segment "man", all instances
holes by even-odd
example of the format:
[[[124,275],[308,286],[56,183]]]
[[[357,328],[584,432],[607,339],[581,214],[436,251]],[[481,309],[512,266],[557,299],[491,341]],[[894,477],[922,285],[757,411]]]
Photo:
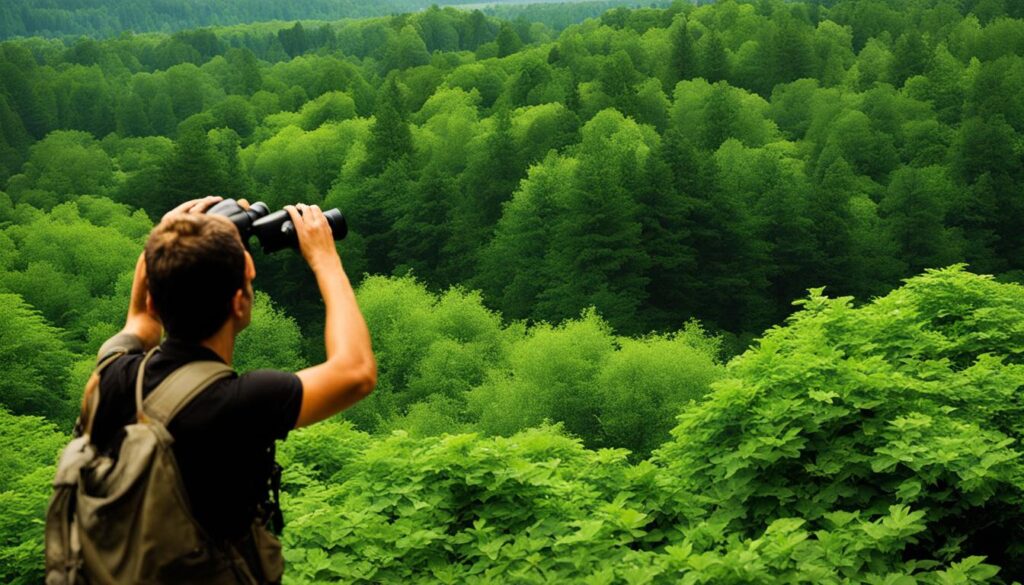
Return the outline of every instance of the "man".
[[[258,514],[263,514],[274,464],[273,441],[284,439],[291,429],[318,422],[354,404],[371,392],[376,382],[376,366],[367,328],[335,247],[330,226],[318,206],[299,205],[286,207],[296,228],[300,251],[315,275],[326,307],[325,342],[326,362],[294,373],[262,370],[222,379],[205,389],[172,420],[167,429],[174,438],[173,450],[195,520],[214,541],[233,543],[240,549],[254,575],[263,576],[250,528]],[[93,391],[101,394],[92,429],[92,441],[102,452],[117,453],[126,426],[136,420],[135,383],[143,354],[160,343],[160,348],[146,363],[143,380],[144,397],[178,367],[196,360],[217,360],[231,366],[235,339],[251,320],[255,266],[234,225],[226,218],[204,214],[221,197],[209,197],[185,203],[166,215],[151,233],[136,268],[125,329],[102,345],[98,357],[101,362],[119,348],[130,352],[112,362],[87,384],[85,402]]]

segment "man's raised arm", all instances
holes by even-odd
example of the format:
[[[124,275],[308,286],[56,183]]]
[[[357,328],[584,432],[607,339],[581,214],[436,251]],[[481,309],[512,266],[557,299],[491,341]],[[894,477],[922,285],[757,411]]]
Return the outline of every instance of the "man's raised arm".
[[[301,252],[315,275],[326,307],[325,339],[326,361],[322,364],[299,371],[297,375],[303,384],[303,397],[296,427],[305,426],[327,418],[354,404],[369,394],[376,384],[377,376],[376,362],[372,351],[370,334],[356,302],[355,295],[337,252],[329,223],[318,206],[301,205],[285,207],[295,225]]]

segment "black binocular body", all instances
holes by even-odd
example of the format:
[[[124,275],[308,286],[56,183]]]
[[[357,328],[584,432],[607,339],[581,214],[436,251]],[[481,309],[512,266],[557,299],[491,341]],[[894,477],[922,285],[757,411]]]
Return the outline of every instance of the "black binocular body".
[[[259,242],[264,253],[271,253],[287,248],[298,249],[298,239],[294,224],[286,210],[281,210],[271,213],[267,205],[262,202],[252,203],[248,209],[242,208],[235,199],[225,199],[207,210],[207,214],[220,215],[228,218],[237,228],[244,244],[248,248],[250,239],[255,236]],[[347,223],[341,211],[335,208],[323,212],[331,228],[334,241],[340,241],[347,236]]]

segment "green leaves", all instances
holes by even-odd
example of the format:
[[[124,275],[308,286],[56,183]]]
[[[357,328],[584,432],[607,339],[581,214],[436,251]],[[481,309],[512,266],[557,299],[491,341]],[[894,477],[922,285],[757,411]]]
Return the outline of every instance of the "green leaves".
[[[967,553],[983,549],[1013,571],[1019,566],[1021,480],[1018,365],[1010,363],[1018,342],[1013,335],[987,335],[987,330],[1003,327],[981,317],[994,310],[1012,313],[1024,306],[1024,290],[953,268],[911,279],[905,287],[860,308],[815,291],[786,327],[772,328],[756,346],[733,361],[705,400],[685,406],[672,437],[649,461],[628,465],[621,451],[588,451],[550,426],[502,438],[483,438],[471,434],[415,439],[400,431],[375,442],[346,426],[298,431],[293,438],[301,446],[312,440],[345,446],[346,456],[328,469],[289,483],[287,547],[294,549],[296,584],[334,578],[362,582],[524,582],[579,581],[589,583],[738,583],[767,582],[924,584],[993,582],[1001,569]],[[562,378],[601,367],[601,357],[572,361],[573,352],[552,345],[560,330],[538,327],[528,345],[511,351],[514,378],[500,382],[521,384],[532,376],[550,381],[544,360],[560,354]],[[581,356],[608,343],[607,333],[585,321],[567,327]],[[322,451],[287,447],[282,453],[304,469],[317,469]]]
[[[960,551],[985,550],[1020,563],[1008,541],[994,545],[983,526],[1017,535],[1021,484],[1020,425],[1012,423],[1022,387],[1015,357],[1019,341],[1005,323],[987,319],[990,313],[1014,315],[1024,307],[1024,289],[969,274],[956,267],[910,279],[905,287],[858,309],[844,299],[829,300],[815,290],[786,327],[770,330],[758,345],[730,363],[726,379],[715,383],[707,400],[683,412],[672,440],[654,457],[692,493],[701,494],[702,516],[727,522],[726,534],[757,535],[777,517],[800,517],[815,534],[823,530],[857,548],[861,562],[895,562],[912,546],[930,542],[955,559]]]

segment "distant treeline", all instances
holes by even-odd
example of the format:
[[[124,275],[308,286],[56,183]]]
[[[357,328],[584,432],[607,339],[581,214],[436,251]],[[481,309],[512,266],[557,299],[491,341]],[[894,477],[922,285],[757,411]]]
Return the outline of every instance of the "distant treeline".
[[[83,35],[96,38],[118,36],[122,31],[143,32],[169,32],[198,27],[278,20],[328,20],[369,17],[418,11],[434,4],[458,5],[470,3],[475,0],[446,0],[442,2],[427,0],[307,0],[282,2],[273,0],[235,0],[228,2],[209,0],[133,0],[129,2],[113,0],[5,0],[0,5],[0,39],[22,36],[71,37]],[[556,6],[531,5],[520,0],[493,0],[493,4],[508,5],[485,8],[486,13],[508,19],[524,18],[532,22],[543,22],[558,29],[588,17],[596,16],[611,7],[626,4],[668,4],[664,0],[657,2],[630,2],[622,0],[606,0],[568,3]]]
[[[161,31],[166,32],[211,25],[225,25],[268,20],[323,19],[384,15],[390,13],[414,11],[428,5],[424,0],[385,0],[370,2],[354,0],[303,0],[295,2],[279,2],[271,0],[235,0],[231,2],[219,2],[208,0],[135,0],[128,2],[113,0],[46,1],[32,0],[5,0],[0,6],[0,38],[35,35],[52,37],[82,35],[97,37],[115,36],[123,31]]]
[[[612,9],[628,10],[643,7],[665,7],[671,4],[673,0],[651,0],[643,1],[635,0],[631,2],[620,0],[596,0],[598,1],[552,2],[521,4],[512,2],[481,5],[471,4],[467,6],[478,7],[484,14],[509,21],[522,20],[540,23],[559,31],[573,24],[581,22],[586,19],[597,17]],[[694,4],[700,3],[694,0]]]

